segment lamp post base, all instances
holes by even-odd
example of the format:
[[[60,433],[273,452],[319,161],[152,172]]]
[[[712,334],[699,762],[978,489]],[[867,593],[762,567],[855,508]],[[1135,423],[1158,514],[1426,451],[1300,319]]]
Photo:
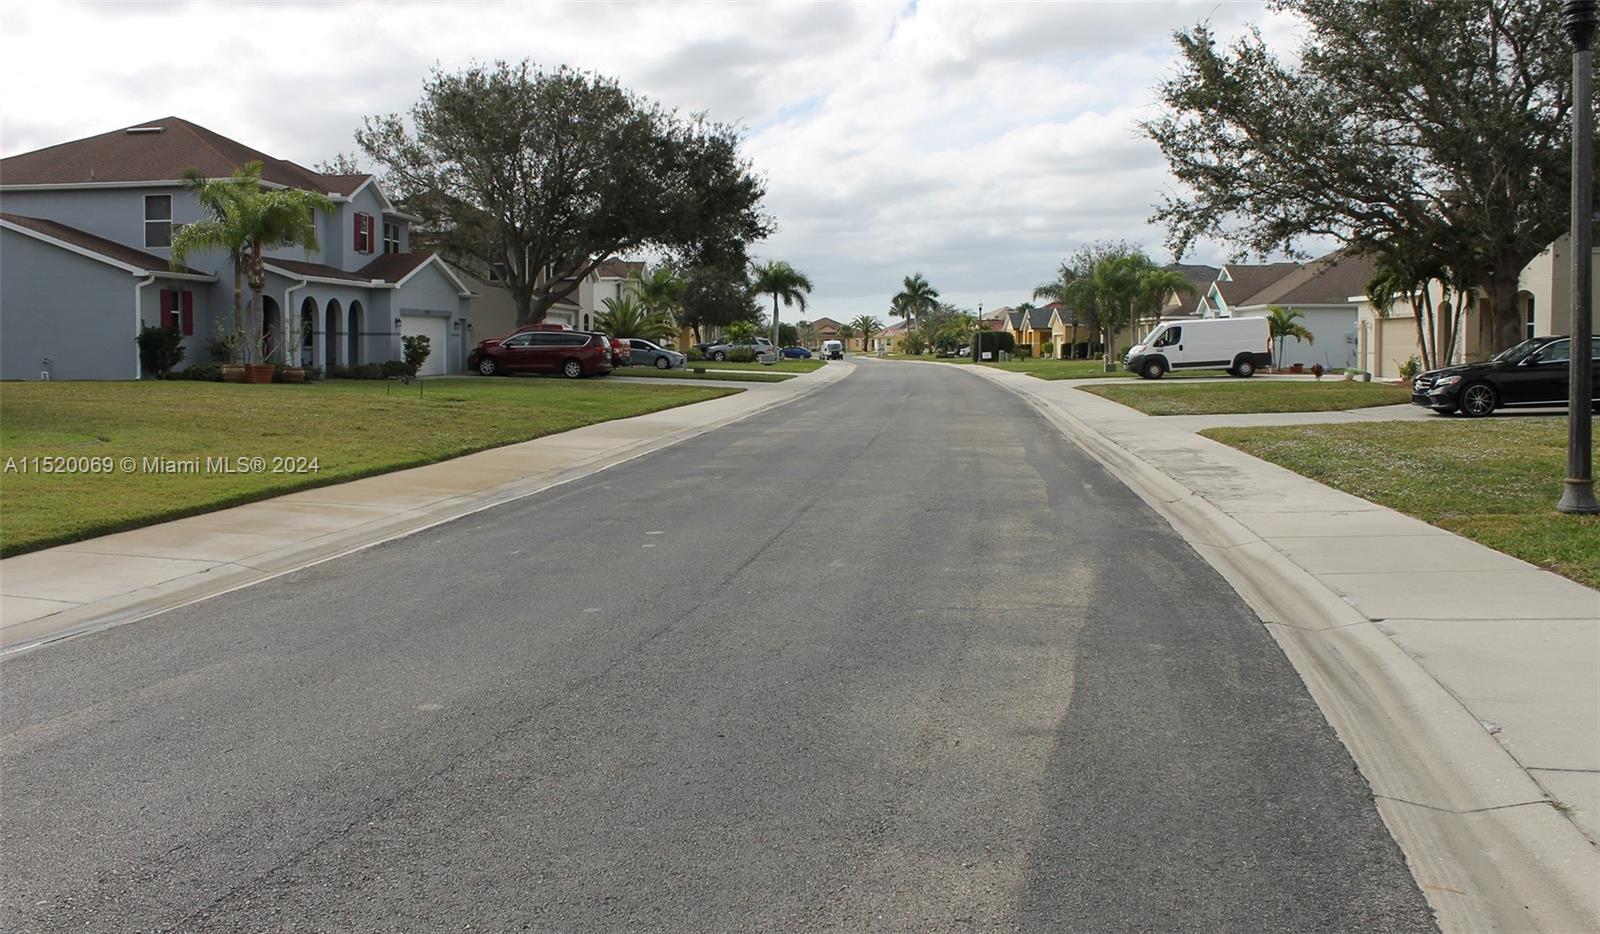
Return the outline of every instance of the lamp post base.
[[[1560,513],[1585,515],[1600,514],[1600,504],[1595,497],[1592,480],[1583,480],[1567,479],[1565,483],[1562,495],[1556,507]]]

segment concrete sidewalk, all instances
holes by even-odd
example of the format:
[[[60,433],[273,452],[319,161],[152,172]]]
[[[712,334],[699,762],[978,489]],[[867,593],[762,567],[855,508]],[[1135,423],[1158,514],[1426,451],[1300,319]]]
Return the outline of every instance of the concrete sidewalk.
[[[1328,413],[1152,417],[1078,389],[1071,381],[1049,381],[982,367],[966,369],[1018,393],[1149,501],[1253,606],[1300,672],[1371,784],[1381,809],[1446,930],[1600,930],[1600,640],[1600,593],[1387,508],[1335,490],[1196,434],[1207,427],[1352,422],[1433,417],[1411,405]]]
[[[290,494],[263,501],[0,560],[0,655],[135,620],[517,499],[789,402],[850,374],[853,364],[834,364],[778,383],[686,380],[690,385],[733,387],[742,393],[640,416],[601,423],[425,466]]]

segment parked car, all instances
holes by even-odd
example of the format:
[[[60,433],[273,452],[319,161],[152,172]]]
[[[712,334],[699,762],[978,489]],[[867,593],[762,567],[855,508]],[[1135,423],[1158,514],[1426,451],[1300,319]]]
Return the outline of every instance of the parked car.
[[[1502,407],[1523,406],[1566,406],[1569,399],[1571,339],[1566,336],[1549,336],[1529,339],[1496,355],[1488,361],[1447,367],[1422,373],[1413,380],[1412,402],[1441,414],[1459,413],[1468,417],[1483,417]],[[1595,366],[1590,396],[1592,405],[1600,405],[1600,336],[1591,341],[1591,353]]]
[[[540,373],[560,373],[570,378],[608,374],[613,369],[611,344],[605,335],[578,331],[529,330],[516,333],[502,339],[493,339],[480,342],[468,356],[468,368],[486,376],[521,372]]]
[[[703,351],[708,358],[715,361],[724,361],[731,354],[739,350],[749,351],[758,356],[775,353],[774,348],[770,340],[764,337],[757,337],[749,341],[734,342],[724,341],[705,345]]]
[[[842,360],[844,357],[844,346],[842,342],[838,340],[828,340],[823,342],[822,349],[822,354],[825,359],[832,360]]]
[[[1268,319],[1261,317],[1239,318],[1217,318],[1170,321],[1158,325],[1142,342],[1131,347],[1123,359],[1125,368],[1147,379],[1159,379],[1170,370],[1188,368],[1225,368],[1234,376],[1248,378],[1260,367],[1270,365],[1271,341]]]
[[[631,349],[629,339],[609,338],[613,353],[612,360],[615,367],[627,366],[631,364]]]
[[[796,346],[786,347],[781,349],[781,356],[787,359],[809,359],[813,356],[812,353],[808,348]]]
[[[633,338],[628,341],[631,349],[630,360],[632,365],[643,366],[653,366],[659,369],[681,368],[686,364],[687,358],[684,354],[665,349],[648,340]]]

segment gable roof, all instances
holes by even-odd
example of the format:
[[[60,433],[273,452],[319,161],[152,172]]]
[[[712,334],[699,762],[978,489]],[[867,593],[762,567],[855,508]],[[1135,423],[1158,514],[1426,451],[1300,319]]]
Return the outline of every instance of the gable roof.
[[[1201,264],[1190,264],[1173,262],[1166,265],[1164,269],[1176,271],[1183,275],[1195,291],[1192,296],[1176,296],[1159,310],[1160,317],[1166,317],[1178,314],[1192,314],[1199,299],[1204,298],[1211,284],[1216,281],[1221,271],[1220,267]]]
[[[604,278],[626,278],[635,273],[643,274],[646,264],[642,261],[627,261],[614,258],[610,258],[601,262],[594,270],[595,275]]]
[[[841,323],[828,317],[824,316],[812,320],[808,323],[813,329],[830,327],[836,330],[841,326]]]
[[[392,253],[380,255],[359,270],[349,271],[320,263],[272,258],[265,259],[265,266],[287,276],[344,282],[364,286],[388,286],[399,287],[424,267],[432,263],[437,263],[444,275],[451,280],[460,295],[468,295],[472,291],[437,253]]]
[[[1213,284],[1229,307],[1250,304],[1249,299],[1280,279],[1299,269],[1299,264],[1291,262],[1251,265],[1243,264],[1227,264],[1218,273]]]
[[[51,220],[8,213],[0,213],[0,222],[6,228],[110,263],[131,272],[179,275],[213,281],[214,277],[184,265],[173,267],[167,259],[145,252]]]
[[[1006,316],[1006,323],[1009,330],[1018,331],[1022,329],[1024,313],[1017,311],[1009,311]]]
[[[0,188],[77,186],[92,187],[178,181],[191,167],[207,178],[224,178],[253,161],[262,162],[262,180],[268,184],[348,197],[372,181],[371,174],[326,175],[260,151],[179,117],[169,116],[9,157],[0,161]]]
[[[1348,304],[1351,296],[1362,295],[1375,269],[1375,259],[1354,255],[1341,250],[1297,267],[1293,272],[1276,280],[1238,304],[1248,306],[1272,304]]]

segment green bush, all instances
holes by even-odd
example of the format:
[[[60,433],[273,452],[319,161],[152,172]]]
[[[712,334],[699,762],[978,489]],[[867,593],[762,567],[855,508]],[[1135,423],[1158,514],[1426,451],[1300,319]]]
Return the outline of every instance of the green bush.
[[[1008,332],[985,331],[979,333],[979,352],[986,352],[991,354],[990,360],[996,359],[999,352],[1012,352],[1015,346],[1014,336]]]
[[[327,377],[331,379],[379,379],[396,378],[410,375],[405,361],[391,360],[379,363],[366,363],[349,366],[334,365],[328,369]]]
[[[1032,347],[1028,344],[1020,344],[1015,347],[1014,356],[1018,359],[1026,359],[1032,357]]]
[[[757,358],[757,354],[754,350],[746,348],[738,348],[728,352],[726,356],[727,362],[744,363],[756,362]]]
[[[142,371],[162,380],[184,359],[186,351],[182,344],[182,335],[176,327],[167,328],[149,326],[142,328],[136,339]]]
[[[180,371],[171,372],[167,378],[171,379],[222,382],[223,378],[221,364],[213,362],[198,362],[192,364]]]
[[[1041,356],[1045,357],[1049,357],[1053,356],[1055,347],[1053,343],[1046,341],[1041,346]]]
[[[403,338],[403,362],[406,368],[405,375],[415,377],[424,363],[431,353],[431,339],[424,335],[408,335]]]
[[[697,347],[691,346],[684,351],[687,360],[692,362],[697,361],[702,361],[706,359],[705,354]]]

